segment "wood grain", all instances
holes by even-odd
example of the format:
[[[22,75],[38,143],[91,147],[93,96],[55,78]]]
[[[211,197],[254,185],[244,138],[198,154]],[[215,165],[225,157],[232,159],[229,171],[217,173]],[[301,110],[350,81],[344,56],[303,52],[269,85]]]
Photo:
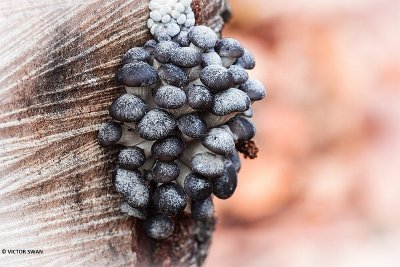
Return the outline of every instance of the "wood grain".
[[[142,45],[150,36],[146,26],[148,16],[147,1],[139,0],[128,1],[122,0],[92,0],[54,1],[2,0],[0,4],[0,217],[0,249],[43,249],[43,255],[0,255],[0,266],[54,266],[58,264],[73,266],[149,266],[177,266],[200,265],[204,259],[210,241],[213,225],[198,225],[186,216],[177,219],[179,222],[174,239],[155,242],[144,237],[137,221],[122,214],[119,209],[121,199],[112,187],[111,176],[117,149],[102,149],[96,142],[96,132],[100,123],[108,119],[108,106],[124,89],[114,81],[114,74],[119,67],[122,54],[131,47]],[[223,8],[222,0],[198,0],[193,3],[198,23],[207,24],[220,31],[223,24],[220,14]],[[179,249],[178,244],[187,244],[186,249]]]

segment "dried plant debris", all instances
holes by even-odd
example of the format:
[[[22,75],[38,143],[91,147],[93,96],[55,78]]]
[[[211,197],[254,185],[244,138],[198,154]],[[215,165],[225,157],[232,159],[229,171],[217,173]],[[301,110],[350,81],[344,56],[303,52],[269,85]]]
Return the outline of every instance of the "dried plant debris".
[[[266,97],[265,88],[261,82],[249,79],[246,69],[254,69],[255,63],[253,55],[236,40],[232,38],[219,38],[213,30],[205,26],[194,26],[194,16],[190,6],[191,0],[151,0],[149,4],[150,14],[148,26],[155,39],[149,41],[142,47],[135,47],[127,51],[122,58],[122,66],[116,75],[116,80],[126,88],[126,93],[118,97],[110,106],[109,113],[113,120],[107,121],[100,126],[98,137],[99,144],[106,147],[117,144],[125,146],[119,153],[113,179],[115,189],[126,199],[121,208],[127,214],[143,220],[143,229],[153,239],[163,239],[172,234],[174,227],[174,217],[183,212],[190,212],[194,219],[204,222],[212,220],[214,212],[212,197],[226,199],[232,196],[237,186],[237,175],[241,166],[238,152],[243,153],[245,157],[255,158],[258,150],[252,139],[255,135],[256,128],[251,119],[252,113],[251,104]]]

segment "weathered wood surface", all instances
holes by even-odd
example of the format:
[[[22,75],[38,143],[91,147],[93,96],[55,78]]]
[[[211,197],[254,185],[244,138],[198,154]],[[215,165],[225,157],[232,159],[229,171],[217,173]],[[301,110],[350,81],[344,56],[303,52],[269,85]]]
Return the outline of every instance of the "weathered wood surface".
[[[136,220],[123,215],[119,210],[120,198],[114,191],[111,182],[111,174],[117,149],[103,149],[96,143],[96,131],[100,123],[108,119],[108,106],[124,89],[114,82],[114,74],[119,67],[122,54],[131,47],[141,45],[150,37],[146,25],[148,16],[147,1],[139,0],[72,0],[68,1],[62,0],[1,0],[0,5],[0,249],[43,249],[43,255],[0,255],[0,266],[56,266],[57,264],[74,266],[100,266],[199,265],[204,260],[210,240],[212,225],[199,226],[187,217],[182,217],[173,238],[160,242],[149,241],[141,232]],[[222,0],[195,0],[193,4],[198,22],[210,25],[217,30],[221,29]]]

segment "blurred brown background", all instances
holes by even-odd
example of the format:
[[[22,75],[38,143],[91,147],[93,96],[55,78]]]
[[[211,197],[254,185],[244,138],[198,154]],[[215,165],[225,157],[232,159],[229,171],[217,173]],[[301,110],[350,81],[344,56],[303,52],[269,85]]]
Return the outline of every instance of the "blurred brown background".
[[[256,160],[244,160],[237,191],[230,200],[216,200],[216,209],[219,220],[206,267],[258,266],[262,267],[333,266],[400,266],[400,51],[400,0],[304,0],[290,1],[268,0],[230,0],[234,17],[224,31],[224,35],[237,38],[255,54],[257,65],[250,75],[263,81],[269,94],[266,99],[255,104],[255,120],[258,132],[255,140],[261,150]]]

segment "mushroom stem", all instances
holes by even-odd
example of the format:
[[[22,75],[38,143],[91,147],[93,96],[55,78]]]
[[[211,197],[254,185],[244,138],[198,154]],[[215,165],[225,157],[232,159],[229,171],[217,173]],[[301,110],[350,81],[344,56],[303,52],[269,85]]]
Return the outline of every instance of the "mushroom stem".
[[[190,166],[192,158],[197,154],[206,153],[216,154],[214,153],[202,145],[200,141],[194,141],[187,145],[187,146],[181,158],[181,161],[188,166]]]
[[[125,86],[125,87],[127,93],[135,95],[141,98],[141,99],[146,101],[151,95],[151,88],[147,87],[131,87]]]
[[[223,66],[227,68],[229,68],[236,60],[236,58],[234,57],[221,57],[222,63]]]
[[[190,81],[195,81],[193,80],[199,79],[199,75],[201,71],[201,67],[199,64],[198,66],[191,68],[189,72],[188,73]]]
[[[152,166],[154,165],[155,159],[151,157],[150,157],[148,158],[147,158],[145,162],[139,169],[140,172],[144,174],[145,179],[150,180],[151,180],[151,176],[146,175],[146,172],[151,170]]]
[[[228,114],[224,116],[217,116],[207,112],[207,113],[201,115],[202,118],[206,123],[209,128],[210,128],[221,125],[228,121],[230,119],[234,117],[237,113],[238,112],[235,112]]]
[[[156,141],[145,141],[143,142],[136,145],[136,146],[140,148],[145,152],[146,158],[148,158],[152,155],[151,150],[151,148],[153,144]]]
[[[117,143],[118,144],[126,146],[135,146],[140,143],[145,142],[146,140],[141,138],[138,134],[138,133],[129,128],[124,125],[122,125],[122,133],[121,137]]]

